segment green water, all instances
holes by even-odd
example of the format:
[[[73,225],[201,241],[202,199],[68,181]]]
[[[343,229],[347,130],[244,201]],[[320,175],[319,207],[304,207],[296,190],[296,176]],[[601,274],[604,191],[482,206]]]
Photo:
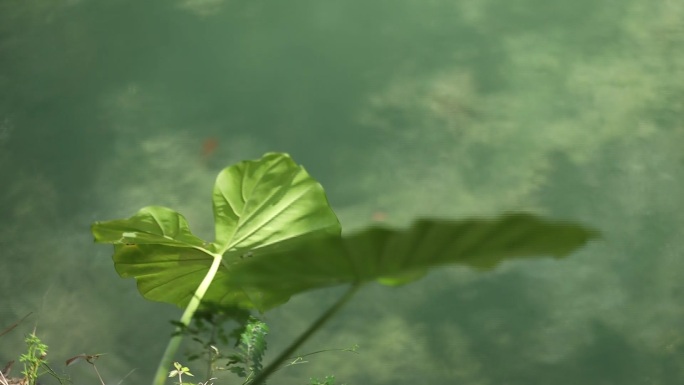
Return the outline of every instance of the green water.
[[[426,0],[268,1],[221,0],[109,1],[83,0],[2,0],[0,8],[0,330],[32,311],[34,315],[0,340],[0,367],[19,356],[23,335],[34,328],[50,347],[49,359],[59,372],[67,358],[82,353],[106,353],[97,364],[107,384],[116,384],[134,368],[123,384],[148,383],[179,309],[141,300],[132,281],[119,279],[112,266],[109,247],[93,244],[88,228],[91,221],[126,217],[150,203],[172,207],[185,215],[196,233],[211,238],[210,190],[216,173],[226,165],[270,151],[288,152],[323,184],[346,229],[366,226],[381,212],[389,225],[404,225],[418,216],[489,216],[508,210],[527,210],[550,217],[582,222],[602,230],[605,236],[564,261],[511,262],[486,275],[455,267],[435,272],[417,283],[398,289],[371,286],[305,348],[305,352],[360,344],[359,354],[331,353],[312,356],[309,363],[281,370],[271,383],[306,384],[309,378],[335,374],[338,384],[590,385],[675,384],[684,382],[684,214],[681,209],[684,195],[684,3],[673,1]],[[295,297],[289,304],[264,315],[271,328],[273,353],[301,331],[339,291],[332,289]],[[98,383],[90,367],[68,367],[76,385]],[[209,154],[205,146],[207,139],[219,145]]]

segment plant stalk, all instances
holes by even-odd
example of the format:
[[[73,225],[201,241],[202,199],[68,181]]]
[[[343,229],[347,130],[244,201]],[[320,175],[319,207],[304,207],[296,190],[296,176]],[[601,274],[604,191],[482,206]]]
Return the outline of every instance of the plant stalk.
[[[302,345],[319,329],[349,301],[360,287],[361,283],[354,283],[345,293],[304,332],[284,350],[278,356],[278,357],[259,373],[249,385],[262,385],[270,375],[277,370],[285,361],[289,359],[298,348]]]
[[[195,292],[182,315],[179,322],[188,327],[193,317],[216,274],[221,264],[222,259],[222,255],[212,253],[204,249],[198,249],[209,254],[214,258],[209,270]],[[160,361],[153,381],[153,385],[163,385],[167,378],[169,369],[173,363],[174,357],[183,339],[182,328],[178,326],[175,333],[170,339]]]

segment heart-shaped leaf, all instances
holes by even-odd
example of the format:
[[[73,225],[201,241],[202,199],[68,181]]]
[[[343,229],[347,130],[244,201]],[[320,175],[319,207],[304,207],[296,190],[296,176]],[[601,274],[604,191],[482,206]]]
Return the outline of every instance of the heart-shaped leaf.
[[[96,242],[115,244],[114,262],[117,272],[123,277],[134,277],[137,281],[139,289],[144,298],[186,306],[218,257],[222,262],[202,300],[219,303],[258,307],[261,302],[260,293],[236,288],[228,291],[222,282],[227,280],[236,266],[242,263],[242,258],[253,253],[259,254],[261,249],[281,250],[306,240],[340,233],[339,221],[329,206],[322,187],[286,154],[270,153],[258,160],[242,162],[222,170],[216,181],[213,197],[216,237],[215,243],[207,243],[192,234],[183,216],[169,209],[161,207],[146,207],[130,218],[92,224],[92,229]]]

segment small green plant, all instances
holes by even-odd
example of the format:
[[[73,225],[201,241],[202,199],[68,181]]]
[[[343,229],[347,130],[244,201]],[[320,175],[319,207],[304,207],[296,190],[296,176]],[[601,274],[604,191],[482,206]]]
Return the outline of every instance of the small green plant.
[[[266,337],[269,331],[268,326],[261,321],[251,316],[240,338],[237,353],[229,356],[229,360],[226,366],[228,370],[245,379],[243,384],[249,384],[255,376],[259,374],[263,369],[262,362],[263,357],[267,348]]]
[[[194,376],[190,371],[188,367],[184,367],[179,363],[174,361],[174,365],[175,369],[169,372],[169,378],[177,376],[178,380],[177,384],[180,385],[191,385],[193,384],[183,382],[182,377],[184,375],[190,376]]]
[[[48,348],[36,335],[35,330],[24,339],[27,347],[27,352],[21,355],[19,361],[24,364],[24,369],[22,372],[24,378],[28,385],[35,385],[37,380],[40,375],[44,374],[41,369],[47,362],[46,360]]]
[[[212,377],[218,371],[229,371],[244,379],[242,384],[247,384],[261,371],[263,358],[267,349],[266,339],[269,329],[264,322],[239,309],[221,307],[210,303],[207,308],[201,310],[196,313],[190,326],[181,328],[183,334],[196,343],[200,347],[193,347],[186,357],[190,362],[200,359],[206,360],[207,366],[207,378]],[[307,363],[303,358],[316,354],[336,351],[357,353],[358,344],[348,348],[340,349],[328,349],[312,352],[295,357],[281,368]],[[229,334],[223,325],[228,321],[237,321],[238,325]],[[223,349],[232,340],[236,340],[233,349]],[[223,350],[232,350],[233,354],[225,354]],[[173,320],[171,324],[178,325]]]
[[[47,373],[53,377],[61,384],[69,382],[68,378],[58,375],[48,364],[46,358],[47,356],[48,346],[42,342],[36,334],[35,327],[32,332],[25,337],[26,353],[22,354],[19,359],[23,365],[22,378],[16,378],[10,377],[10,373],[15,361],[9,361],[0,372],[0,385],[35,385],[39,376]],[[33,313],[29,313],[22,318],[11,325],[0,331],[0,337],[8,333],[14,329]]]
[[[329,205],[322,186],[286,154],[268,153],[258,160],[240,162],[221,171],[217,177],[212,196],[216,240],[211,242],[200,239],[191,232],[185,217],[169,208],[153,206],[143,208],[130,218],[94,223],[92,229],[96,242],[114,244],[114,265],[121,278],[135,277],[140,293],[147,299],[175,304],[185,309],[161,359],[153,385],[163,385],[183,336],[195,314],[208,304],[266,311],[287,302],[292,295],[323,287],[347,284],[348,290],[267,366],[261,368],[261,357],[256,349],[243,351],[242,372],[252,385],[259,385],[295,355],[297,350],[347,303],[361,287],[370,282],[393,286],[407,284],[424,276],[429,269],[450,264],[456,264],[486,271],[507,260],[540,256],[565,257],[597,235],[595,231],[575,224],[547,221],[530,214],[508,213],[493,219],[476,218],[456,221],[440,219],[422,219],[405,229],[373,227],[342,237],[340,223]]]
[[[235,346],[237,346],[251,316],[249,311],[232,306],[223,306],[212,303],[205,303],[194,315],[191,324],[187,326],[177,321],[170,322],[178,328],[173,334],[188,337],[200,347],[193,346],[191,352],[185,358],[191,362],[202,358],[206,363],[206,378],[213,377],[216,371],[226,369],[220,365],[220,361],[227,358],[218,347],[225,347],[229,345],[231,340],[235,341]],[[231,331],[227,328],[229,324],[236,324]]]
[[[27,352],[21,355],[19,361],[24,365],[22,384],[31,385],[36,385],[39,377],[45,374],[48,374],[57,380],[61,385],[70,380],[55,372],[48,364],[47,358],[48,346],[42,342],[36,334],[35,330],[24,339],[27,347]]]

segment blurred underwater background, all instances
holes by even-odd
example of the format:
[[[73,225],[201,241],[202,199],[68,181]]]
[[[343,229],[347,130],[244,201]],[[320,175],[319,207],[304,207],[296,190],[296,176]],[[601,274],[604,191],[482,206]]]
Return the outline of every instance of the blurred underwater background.
[[[331,374],[344,384],[591,385],[665,385],[684,383],[684,178],[684,1],[578,0],[574,2],[546,0],[376,0],[372,1],[118,0],[3,0],[0,11],[0,331],[33,311],[29,318],[0,339],[0,368],[24,352],[23,337],[34,329],[49,348],[49,362],[59,372],[66,370],[77,385],[99,381],[87,364],[64,368],[64,360],[79,354],[107,353],[96,364],[107,384],[140,384],[150,380],[180,309],[142,299],[133,280],[119,279],[112,264],[110,246],[94,245],[89,227],[93,221],[128,217],[147,204],[171,207],[186,216],[194,233],[212,240],[211,191],[216,174],[227,165],[271,151],[287,152],[322,184],[346,231],[379,222],[402,227],[418,217],[465,218],[521,210],[556,219],[580,222],[601,230],[604,235],[565,260],[515,261],[486,273],[455,267],[437,270],[416,283],[395,289],[371,285],[303,349],[309,351],[360,346],[357,354],[330,351],[278,372],[272,383],[296,385]],[[269,351],[274,355],[340,294],[339,287],[296,296],[287,304],[263,315],[271,330]]]

